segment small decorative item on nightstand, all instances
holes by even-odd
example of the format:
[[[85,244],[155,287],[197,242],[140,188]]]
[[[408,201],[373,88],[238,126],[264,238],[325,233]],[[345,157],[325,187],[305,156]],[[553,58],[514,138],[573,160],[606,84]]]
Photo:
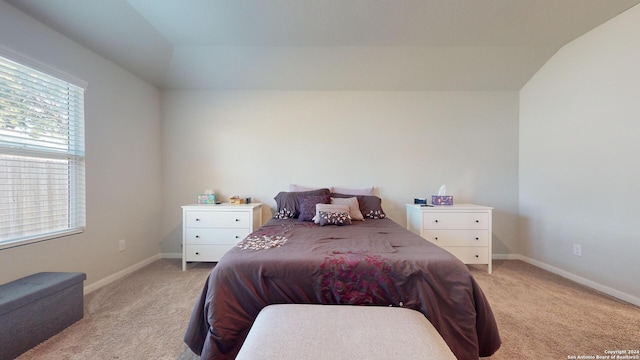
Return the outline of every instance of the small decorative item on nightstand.
[[[243,199],[236,195],[237,196],[232,196],[229,200],[230,203],[233,204],[242,204],[244,203],[244,199]]]
[[[217,194],[212,191],[211,189],[207,189],[204,194],[198,194],[197,197],[197,204],[217,204],[219,203]]]
[[[217,202],[217,195],[215,194],[201,194],[197,195],[197,203],[200,204],[216,204]]]
[[[453,205],[453,196],[449,195],[442,196],[438,195],[433,195],[432,198],[432,204],[435,205]]]
[[[438,195],[433,195],[432,198],[432,204],[435,205],[453,205],[453,196],[449,195],[446,195],[446,187],[447,186],[443,185],[439,188]]]

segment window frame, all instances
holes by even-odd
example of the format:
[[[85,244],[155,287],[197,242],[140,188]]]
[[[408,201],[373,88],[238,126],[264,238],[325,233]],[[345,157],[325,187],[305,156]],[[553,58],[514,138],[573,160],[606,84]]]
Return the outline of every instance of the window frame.
[[[46,231],[24,236],[0,240],[0,250],[68,236],[83,233],[86,227],[86,160],[84,140],[85,136],[84,132],[85,118],[84,109],[85,99],[84,95],[88,86],[87,82],[32,59],[0,45],[0,56],[7,60],[11,61],[35,71],[64,82],[80,89],[81,100],[80,111],[81,128],[79,153],[70,154],[69,150],[65,151],[66,156],[56,156],[55,151],[42,151],[30,149],[12,148],[4,147],[0,149],[0,153],[10,156],[12,155],[26,157],[32,156],[37,152],[50,154],[50,156],[38,156],[42,159],[65,159],[69,160],[67,176],[70,189],[66,198],[68,209],[67,214],[69,223],[66,229]],[[76,160],[80,162],[82,168],[80,177],[71,174],[78,170],[74,168]],[[68,138],[73,137],[75,142],[78,134],[76,129],[69,129]],[[76,215],[76,211],[83,211],[79,219]],[[81,186],[76,186],[76,181],[82,181]],[[82,204],[76,204],[79,200]]]

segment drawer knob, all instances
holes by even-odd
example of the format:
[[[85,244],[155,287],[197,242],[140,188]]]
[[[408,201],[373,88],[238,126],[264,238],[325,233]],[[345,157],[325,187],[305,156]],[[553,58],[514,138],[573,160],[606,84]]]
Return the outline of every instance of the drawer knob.
[[[236,235],[235,238],[238,239],[239,237],[240,236]]]
[[[474,222],[478,223],[481,221],[477,220]]]
[[[196,235],[195,238],[200,238],[200,236],[198,235]]]
[[[479,237],[476,237],[475,240],[479,240]]]
[[[435,237],[436,242],[438,239],[438,237]]]
[[[438,223],[439,222],[436,218],[435,222]]]
[[[475,255],[476,258],[479,258],[479,255]]]
[[[196,252],[195,255],[199,255],[199,252]]]
[[[201,220],[198,218],[197,218],[194,220],[198,222]]]
[[[241,221],[239,219],[235,219],[236,223],[237,222]]]

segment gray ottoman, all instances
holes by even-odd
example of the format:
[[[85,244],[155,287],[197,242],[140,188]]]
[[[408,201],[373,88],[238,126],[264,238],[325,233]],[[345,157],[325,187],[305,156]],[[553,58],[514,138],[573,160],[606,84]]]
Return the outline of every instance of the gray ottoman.
[[[42,272],[0,286],[0,359],[12,359],[49,338],[83,317],[83,281],[87,278],[85,273]]]
[[[393,307],[369,306],[284,304],[267,306],[258,315],[236,359],[242,360],[337,359],[378,359],[382,360],[395,359],[411,360],[418,359],[456,359],[443,339],[423,314],[415,310]]]

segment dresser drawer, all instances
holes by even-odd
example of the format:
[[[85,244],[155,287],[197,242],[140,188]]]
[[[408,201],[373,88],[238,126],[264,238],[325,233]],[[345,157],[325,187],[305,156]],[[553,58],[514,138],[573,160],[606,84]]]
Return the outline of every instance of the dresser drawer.
[[[489,229],[489,215],[485,212],[440,212],[442,213],[434,212],[425,212],[423,215],[423,229]]]
[[[237,243],[245,238],[262,224],[262,204],[258,203],[240,204],[224,204],[208,205],[196,204],[182,206],[183,214],[182,222],[183,226],[182,237],[183,252],[182,261],[182,270],[186,271],[188,262],[217,262],[229,250],[235,247]]]
[[[441,247],[450,252],[465,264],[486,264],[489,262],[488,251],[487,247]]]
[[[245,211],[190,211],[186,213],[186,222],[185,226],[189,228],[196,227],[236,228],[252,228],[251,219],[251,214]]]
[[[407,229],[419,235],[428,241],[450,252],[465,264],[487,264],[487,273],[492,273],[492,212],[493,208],[474,204],[458,204],[443,206],[432,206],[426,207],[414,204],[407,204]]]
[[[187,228],[185,231],[185,242],[188,244],[235,244],[244,239],[250,233],[250,229],[246,228],[245,229],[209,228]]]
[[[227,244],[223,245],[186,245],[185,252],[185,261],[196,261],[211,262],[215,262],[219,261],[222,256],[229,250],[236,245],[232,245]]]
[[[489,235],[488,230],[423,230],[423,237],[429,241],[440,246],[488,246],[489,242]]]

